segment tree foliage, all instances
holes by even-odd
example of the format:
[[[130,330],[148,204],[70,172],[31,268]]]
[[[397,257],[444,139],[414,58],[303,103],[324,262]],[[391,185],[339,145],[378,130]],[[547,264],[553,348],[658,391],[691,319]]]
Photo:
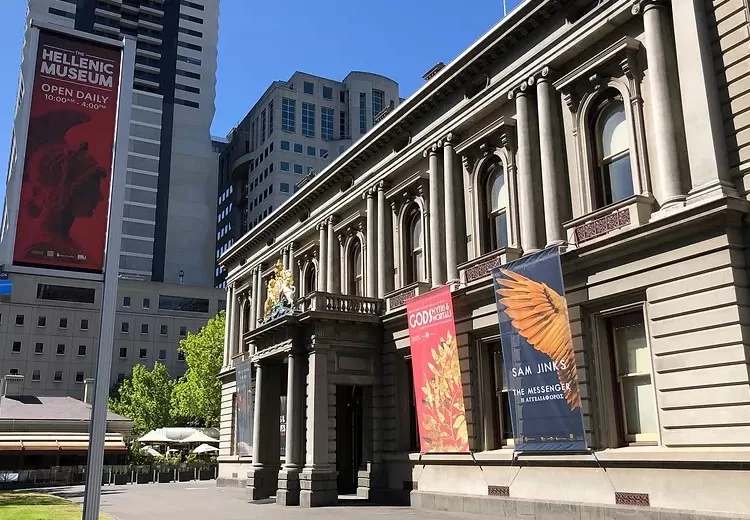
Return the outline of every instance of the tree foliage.
[[[223,360],[225,314],[222,310],[218,315],[213,318],[196,334],[190,334],[180,342],[179,351],[184,354],[188,368],[184,376],[176,382],[172,398],[173,415],[186,418],[192,426],[218,427],[219,423],[221,392],[221,384],[218,376]]]
[[[153,429],[172,425],[173,419],[171,404],[171,399],[174,383],[170,378],[165,365],[157,362],[151,371],[142,365],[135,365],[129,378],[124,380],[117,391],[117,397],[109,400],[109,409],[134,421],[133,433],[137,436],[144,434]]]

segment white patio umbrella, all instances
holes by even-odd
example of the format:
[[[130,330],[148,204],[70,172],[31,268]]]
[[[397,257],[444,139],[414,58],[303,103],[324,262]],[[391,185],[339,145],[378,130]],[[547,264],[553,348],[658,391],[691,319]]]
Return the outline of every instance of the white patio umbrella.
[[[202,444],[193,450],[193,453],[199,454],[213,452],[219,451],[218,448],[211,446],[207,444]]]
[[[212,437],[200,430],[196,430],[193,434],[181,440],[180,443],[188,444],[189,443],[219,443],[218,439]]]
[[[145,446],[141,448],[141,450],[146,452],[150,455],[154,457],[162,457],[162,454],[155,449],[151,446]]]

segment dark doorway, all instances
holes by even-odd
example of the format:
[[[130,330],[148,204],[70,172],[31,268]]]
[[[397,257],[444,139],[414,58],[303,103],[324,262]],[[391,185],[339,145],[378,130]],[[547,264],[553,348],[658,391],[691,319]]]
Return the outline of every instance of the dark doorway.
[[[358,473],[363,461],[363,388],[359,386],[337,385],[336,431],[336,463],[338,475],[338,492],[343,495],[356,493]]]

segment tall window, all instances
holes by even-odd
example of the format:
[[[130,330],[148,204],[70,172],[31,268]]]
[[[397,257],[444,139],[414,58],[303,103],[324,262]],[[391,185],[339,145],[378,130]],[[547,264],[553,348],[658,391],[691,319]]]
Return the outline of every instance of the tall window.
[[[315,104],[302,103],[302,134],[309,137],[315,137]]]
[[[321,107],[321,138],[325,140],[333,140],[334,116],[334,109],[327,107]]]
[[[349,294],[357,296],[364,296],[363,261],[361,244],[358,239],[357,241],[351,245],[348,261],[349,259]]]
[[[267,114],[265,108],[261,113],[261,143],[265,141],[266,135],[266,124]]]
[[[375,123],[375,117],[384,109],[385,105],[385,93],[382,91],[372,89],[372,108],[373,126]]]
[[[622,433],[626,442],[655,442],[658,438],[658,425],[654,391],[651,373],[651,356],[647,341],[643,312],[640,310],[607,319],[608,333],[614,356],[614,371],[616,375],[622,421]]]
[[[340,111],[339,132],[339,139],[346,139],[349,133],[348,130],[348,120],[346,111]]]
[[[270,100],[268,107],[268,134],[269,136],[273,134],[274,126],[274,102]]]
[[[310,263],[307,268],[305,276],[304,285],[305,294],[309,294],[317,290],[316,282],[316,269],[314,264]]]
[[[359,112],[360,134],[365,134],[367,130],[366,110],[367,106],[366,97],[366,93],[359,93]]]
[[[619,92],[611,91],[608,96],[603,99],[599,107],[594,113],[594,133],[595,155],[597,174],[595,181],[599,206],[604,206],[624,199],[634,195],[634,190],[630,157],[628,131],[624,104]]]
[[[422,218],[419,210],[415,208],[409,216],[407,228],[409,232],[407,243],[407,248],[408,256],[406,284],[425,280],[424,242]]]
[[[296,106],[296,101],[292,99],[284,98],[282,100],[282,130],[288,132],[296,132],[296,122],[295,118]]]
[[[487,221],[485,226],[486,232],[486,240],[489,248],[487,252],[504,248],[508,246],[508,224],[507,211],[509,203],[508,196],[507,180],[503,166],[501,162],[495,162],[489,166],[486,175],[486,184],[485,188],[486,198],[486,215]]]
[[[487,448],[499,448],[503,445],[507,445],[509,440],[513,438],[512,417],[510,407],[510,395],[506,382],[503,362],[502,343],[498,340],[483,344],[484,350],[482,354],[486,356],[488,369],[483,379],[487,385],[484,395],[490,398],[485,401],[490,408],[485,419],[490,421],[492,438],[485,441],[492,441],[492,445],[487,444]]]

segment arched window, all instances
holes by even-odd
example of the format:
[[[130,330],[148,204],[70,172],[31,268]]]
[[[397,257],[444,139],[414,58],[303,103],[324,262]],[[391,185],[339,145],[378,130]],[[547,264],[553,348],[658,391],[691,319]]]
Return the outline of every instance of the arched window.
[[[486,249],[485,253],[508,247],[508,208],[509,202],[507,180],[503,165],[499,160],[489,165],[485,174],[485,210],[486,220],[485,225]]]
[[[304,290],[306,295],[316,291],[317,290],[316,283],[316,268],[314,262],[309,262],[305,272],[304,285],[303,284]]]
[[[349,294],[357,296],[364,296],[364,280],[363,276],[364,272],[363,265],[362,248],[359,240],[355,240],[351,245],[349,249],[348,263],[349,265],[349,285],[348,290]]]
[[[425,280],[424,238],[422,217],[421,213],[416,206],[409,214],[406,220],[406,228],[408,232],[406,243],[406,278],[405,283],[408,284]]]
[[[597,176],[595,183],[597,190],[597,201],[599,206],[604,206],[625,199],[634,195],[634,189],[630,156],[630,147],[625,108],[622,98],[619,92],[612,90],[603,97],[596,110],[593,111],[593,131],[595,162]]]

